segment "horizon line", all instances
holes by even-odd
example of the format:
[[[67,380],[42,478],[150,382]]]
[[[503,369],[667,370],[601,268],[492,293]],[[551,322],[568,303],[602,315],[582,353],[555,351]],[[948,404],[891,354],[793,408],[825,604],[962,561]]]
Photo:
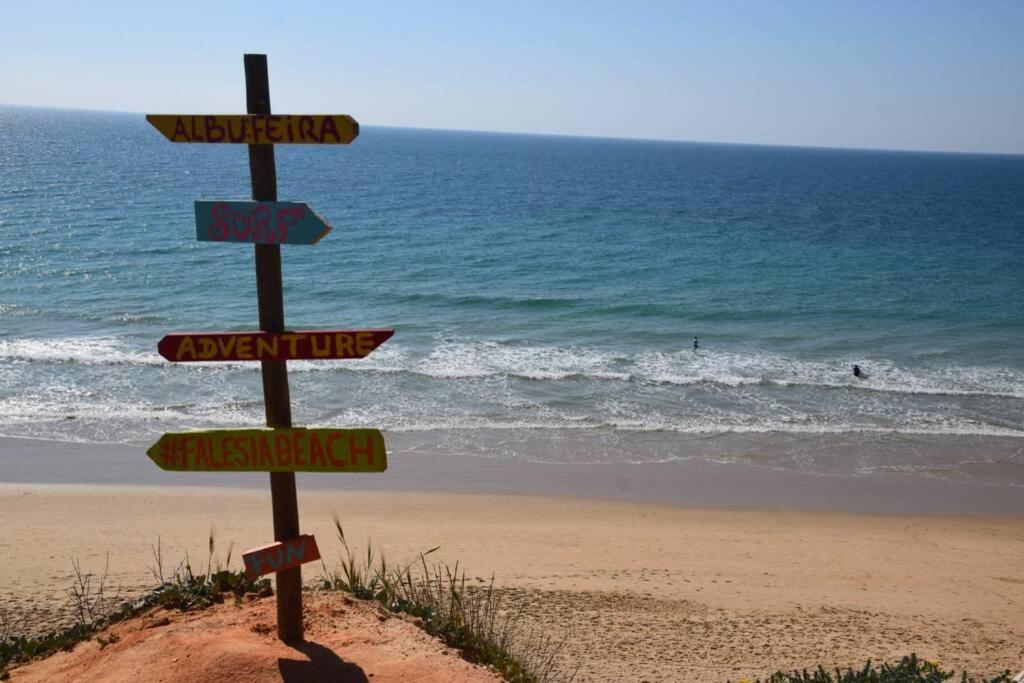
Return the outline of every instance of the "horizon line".
[[[791,143],[747,142],[670,138],[636,137],[574,133],[519,131],[454,128],[389,124],[369,124],[359,123],[361,127],[422,131],[485,134],[553,137],[596,140],[711,145],[818,150],[870,152],[889,152],[915,154],[934,154],[980,156],[1004,156],[1013,157],[1024,156],[1024,152],[973,151],[942,149],[897,148],[818,145]],[[68,107],[0,102],[0,107],[39,109],[147,116],[144,112],[128,110],[104,109],[84,107]]]

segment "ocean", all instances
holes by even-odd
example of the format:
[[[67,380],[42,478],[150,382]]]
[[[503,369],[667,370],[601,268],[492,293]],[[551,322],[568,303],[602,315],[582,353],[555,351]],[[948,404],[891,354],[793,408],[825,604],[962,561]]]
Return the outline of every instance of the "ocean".
[[[282,246],[286,320],[291,329],[395,328],[395,336],[364,361],[299,361],[288,364],[295,425],[380,427],[397,439],[402,457],[415,457],[418,448],[491,457],[569,462],[660,462],[698,458],[855,475],[894,469],[1024,486],[1024,156],[857,151],[419,130],[365,126],[352,146],[277,147],[279,198],[307,202],[335,228],[316,246]],[[262,426],[264,419],[259,369],[253,364],[170,365],[156,354],[156,342],[169,332],[257,329],[252,246],[196,242],[193,200],[249,197],[246,147],[167,143],[140,115],[0,106],[0,435],[146,446],[167,430]]]

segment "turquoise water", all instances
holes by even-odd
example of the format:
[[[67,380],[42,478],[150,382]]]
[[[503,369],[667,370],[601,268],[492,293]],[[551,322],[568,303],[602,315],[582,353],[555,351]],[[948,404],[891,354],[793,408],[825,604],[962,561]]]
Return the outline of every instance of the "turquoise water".
[[[637,452],[565,448],[557,458],[621,460],[689,457],[688,445],[706,436],[744,434],[930,437],[950,435],[1011,438],[1006,457],[1020,461],[1024,419],[1024,157],[826,150],[366,128],[351,147],[278,147],[279,198],[307,202],[335,228],[318,246],[283,247],[286,319],[293,328],[394,327],[396,336],[365,361],[291,363],[291,390],[296,424],[372,426],[408,433],[443,430],[471,442],[474,434],[528,428],[536,439],[638,434],[660,446]],[[258,370],[252,365],[173,366],[156,355],[156,342],[169,331],[255,329],[256,317],[252,247],[196,242],[192,200],[246,198],[249,186],[246,149],[234,146],[171,145],[137,115],[0,107],[0,435],[143,444],[168,430],[258,425],[264,421]],[[488,451],[497,457],[532,457],[508,448]],[[852,376],[854,362],[868,377]]]

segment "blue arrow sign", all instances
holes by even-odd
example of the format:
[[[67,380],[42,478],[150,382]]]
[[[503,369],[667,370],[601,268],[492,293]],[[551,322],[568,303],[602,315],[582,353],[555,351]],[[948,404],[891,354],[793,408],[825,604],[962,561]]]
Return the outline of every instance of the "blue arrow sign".
[[[272,244],[314,244],[333,229],[305,203],[291,202],[223,201],[196,200],[195,205],[197,240],[203,241]]]

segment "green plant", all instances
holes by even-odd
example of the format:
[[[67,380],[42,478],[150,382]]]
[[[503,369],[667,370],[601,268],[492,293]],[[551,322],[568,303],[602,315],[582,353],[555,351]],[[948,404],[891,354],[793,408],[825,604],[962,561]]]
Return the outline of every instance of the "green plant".
[[[845,671],[837,669],[832,673],[820,666],[812,672],[805,670],[791,673],[777,672],[765,679],[763,683],[942,683],[954,677],[956,672],[942,670],[937,662],[917,659],[916,654],[911,654],[895,664],[883,663],[877,670],[869,660],[862,669],[856,670],[849,668]],[[1011,683],[1009,671],[992,678],[975,678],[964,671],[961,675],[961,683]],[[762,683],[760,678],[757,683]]]
[[[571,681],[576,672],[563,672],[557,667],[556,658],[564,643],[532,631],[524,633],[520,626],[519,613],[502,609],[501,593],[494,588],[494,577],[486,588],[467,586],[465,571],[446,565],[428,566],[426,557],[440,549],[439,545],[419,554],[413,562],[405,566],[390,566],[382,553],[376,553],[368,541],[365,557],[359,558],[347,541],[340,519],[336,513],[332,517],[344,555],[333,572],[323,563],[321,582],[324,589],[345,591],[361,599],[377,601],[392,612],[407,614],[417,618],[424,629],[460,651],[467,660],[493,667],[508,681],[528,683],[565,679]]]
[[[373,567],[374,552],[371,543],[367,543],[367,555],[364,564],[358,563],[351,548],[348,543],[338,513],[333,512],[332,519],[337,535],[345,554],[338,562],[334,570],[328,570],[325,562],[321,557],[322,573],[320,578],[325,589],[340,590],[350,593],[361,599],[372,599],[374,595],[375,582],[371,585],[369,575]]]
[[[103,621],[118,602],[120,594],[120,585],[112,598],[106,594],[107,582],[109,574],[109,552],[106,557],[105,566],[103,574],[98,576],[91,573],[82,571],[78,558],[72,558],[72,564],[74,571],[74,579],[73,584],[68,593],[74,613],[79,623],[87,629],[91,629]]]
[[[100,649],[104,649],[107,645],[112,644],[119,642],[120,638],[116,633],[112,633],[107,637],[100,635],[96,639],[100,646]]]
[[[5,611],[0,610],[0,680],[5,680],[7,665],[49,655],[62,650],[68,650],[111,625],[156,607],[185,611],[204,608],[223,600],[223,593],[232,593],[238,599],[247,593],[272,594],[269,579],[250,579],[243,571],[234,572],[227,568],[211,570],[215,543],[212,531],[209,540],[209,555],[206,571],[193,572],[186,556],[169,576],[165,576],[160,539],[152,548],[155,564],[149,569],[159,584],[154,590],[135,601],[117,604],[115,599],[105,595],[109,565],[109,555],[103,575],[97,576],[84,571],[77,559],[73,559],[75,578],[69,595],[78,623],[69,628],[33,637],[12,634],[14,623]],[[96,638],[102,647],[117,642],[117,634]],[[229,546],[225,567],[230,566],[231,550]]]
[[[576,671],[566,672],[557,668],[556,657],[564,645],[565,639],[558,641],[532,630],[525,633],[520,626],[521,611],[510,612],[502,608],[502,594],[495,589],[493,575],[487,587],[467,586],[465,571],[455,567],[436,565],[429,567],[421,554],[417,573],[407,571],[393,576],[392,601],[386,606],[393,611],[407,613],[423,620],[425,629],[461,651],[468,660],[493,666],[506,680],[526,683],[574,678]]]

